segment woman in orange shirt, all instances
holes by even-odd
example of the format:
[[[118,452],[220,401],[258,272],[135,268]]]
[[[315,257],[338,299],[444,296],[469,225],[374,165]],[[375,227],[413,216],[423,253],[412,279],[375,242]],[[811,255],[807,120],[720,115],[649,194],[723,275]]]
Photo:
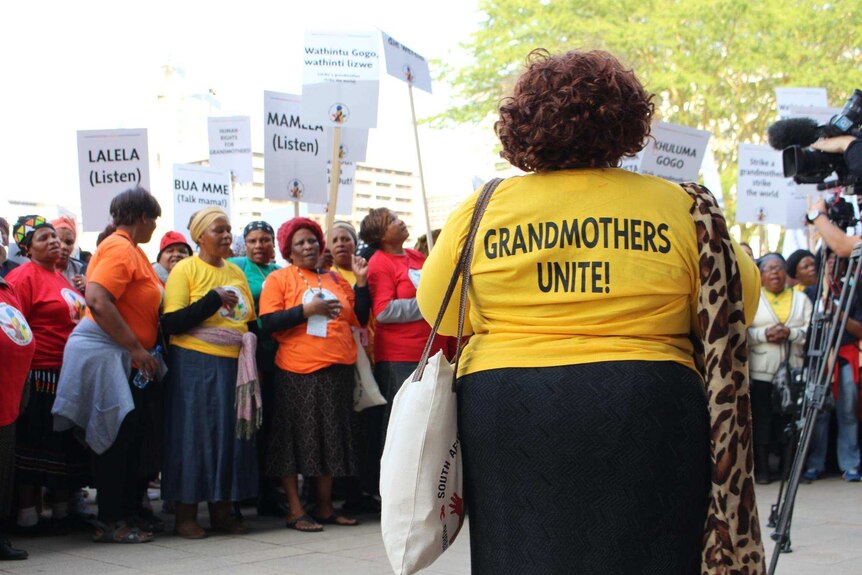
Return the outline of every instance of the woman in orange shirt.
[[[369,304],[356,306],[356,297],[350,285],[338,274],[318,269],[318,263],[325,243],[320,225],[305,218],[294,218],[281,226],[277,235],[282,256],[294,265],[269,274],[260,298],[262,332],[271,334],[278,343],[272,429],[267,452],[267,474],[282,477],[290,509],[286,527],[308,532],[321,531],[324,524],[351,526],[357,524],[356,520],[335,514],[332,504],[332,477],[357,475],[358,455],[351,427],[354,379],[353,366],[358,351],[350,329],[367,322]],[[317,504],[314,518],[308,515],[299,497],[297,474],[317,478]],[[359,288],[367,285],[367,265],[362,260],[353,268]]]

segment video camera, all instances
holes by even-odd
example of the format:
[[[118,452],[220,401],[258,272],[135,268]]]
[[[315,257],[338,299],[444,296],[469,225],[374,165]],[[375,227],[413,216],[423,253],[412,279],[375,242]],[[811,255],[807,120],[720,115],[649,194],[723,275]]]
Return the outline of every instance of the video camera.
[[[772,148],[783,151],[783,170],[785,177],[792,177],[798,184],[820,184],[819,189],[827,189],[836,185],[851,186],[857,185],[857,178],[849,172],[842,154],[827,153],[808,147],[820,138],[828,138],[846,135],[862,126],[862,91],[855,89],[840,113],[832,117],[828,124],[818,126],[815,121],[807,118],[796,118],[777,121],[768,128],[768,141]],[[838,175],[838,181],[824,184],[825,180],[834,172]]]

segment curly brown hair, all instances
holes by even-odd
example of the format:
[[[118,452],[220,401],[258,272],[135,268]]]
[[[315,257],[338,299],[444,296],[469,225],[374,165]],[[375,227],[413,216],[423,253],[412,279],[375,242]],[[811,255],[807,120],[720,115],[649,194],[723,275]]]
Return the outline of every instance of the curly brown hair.
[[[654,110],[653,94],[646,92],[632,70],[626,70],[616,57],[605,51],[572,51],[552,57],[546,49],[535,49],[528,55],[527,69],[518,80],[512,96],[503,100],[500,109],[500,118],[495,124],[495,130],[503,146],[501,156],[520,169],[530,172],[542,172],[589,166],[597,167],[618,165],[622,157],[637,154],[646,143]]]

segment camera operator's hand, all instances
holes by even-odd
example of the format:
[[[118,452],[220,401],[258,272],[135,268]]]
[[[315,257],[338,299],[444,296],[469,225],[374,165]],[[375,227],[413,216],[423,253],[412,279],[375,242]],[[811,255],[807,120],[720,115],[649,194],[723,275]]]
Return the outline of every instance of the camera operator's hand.
[[[828,153],[843,154],[851,142],[853,142],[856,138],[850,135],[844,135],[831,138],[822,138],[811,144],[811,148]]]
[[[828,211],[826,203],[823,198],[819,198],[814,202],[812,203],[811,208],[812,212],[814,210],[821,211],[825,213]]]
[[[838,227],[825,216],[821,216],[813,219],[812,224],[820,234],[825,244],[840,257],[848,257],[857,243],[862,239],[858,236],[848,236],[845,231]],[[822,198],[819,198],[811,204],[811,210],[828,213],[826,201]]]

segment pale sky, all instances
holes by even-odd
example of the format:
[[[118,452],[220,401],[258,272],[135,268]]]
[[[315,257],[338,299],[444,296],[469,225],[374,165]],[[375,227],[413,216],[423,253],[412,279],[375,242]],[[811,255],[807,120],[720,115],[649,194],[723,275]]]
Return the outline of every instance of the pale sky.
[[[0,141],[4,180],[0,198],[58,203],[78,212],[79,201],[76,130],[148,127],[163,64],[169,63],[185,71],[187,84],[205,93],[212,88],[221,106],[213,115],[251,115],[254,151],[261,151],[263,90],[301,93],[301,47],[305,29],[381,29],[426,58],[456,58],[457,48],[483,21],[475,0],[441,0],[430,2],[382,0],[273,3],[251,0],[242,3],[152,0],[143,2],[84,0],[77,2],[18,2],[6,8],[0,39],[5,74],[0,95],[6,134]],[[378,129],[371,134],[368,162],[413,170],[415,158],[406,85],[386,75],[383,65]],[[431,196],[453,173],[469,192],[469,173],[480,174],[494,140],[484,134],[478,147],[466,126],[457,151],[446,138],[430,134],[422,152]],[[446,106],[446,87],[435,84],[434,96],[415,90],[418,116],[428,115]],[[151,137],[150,156],[156,155]]]

